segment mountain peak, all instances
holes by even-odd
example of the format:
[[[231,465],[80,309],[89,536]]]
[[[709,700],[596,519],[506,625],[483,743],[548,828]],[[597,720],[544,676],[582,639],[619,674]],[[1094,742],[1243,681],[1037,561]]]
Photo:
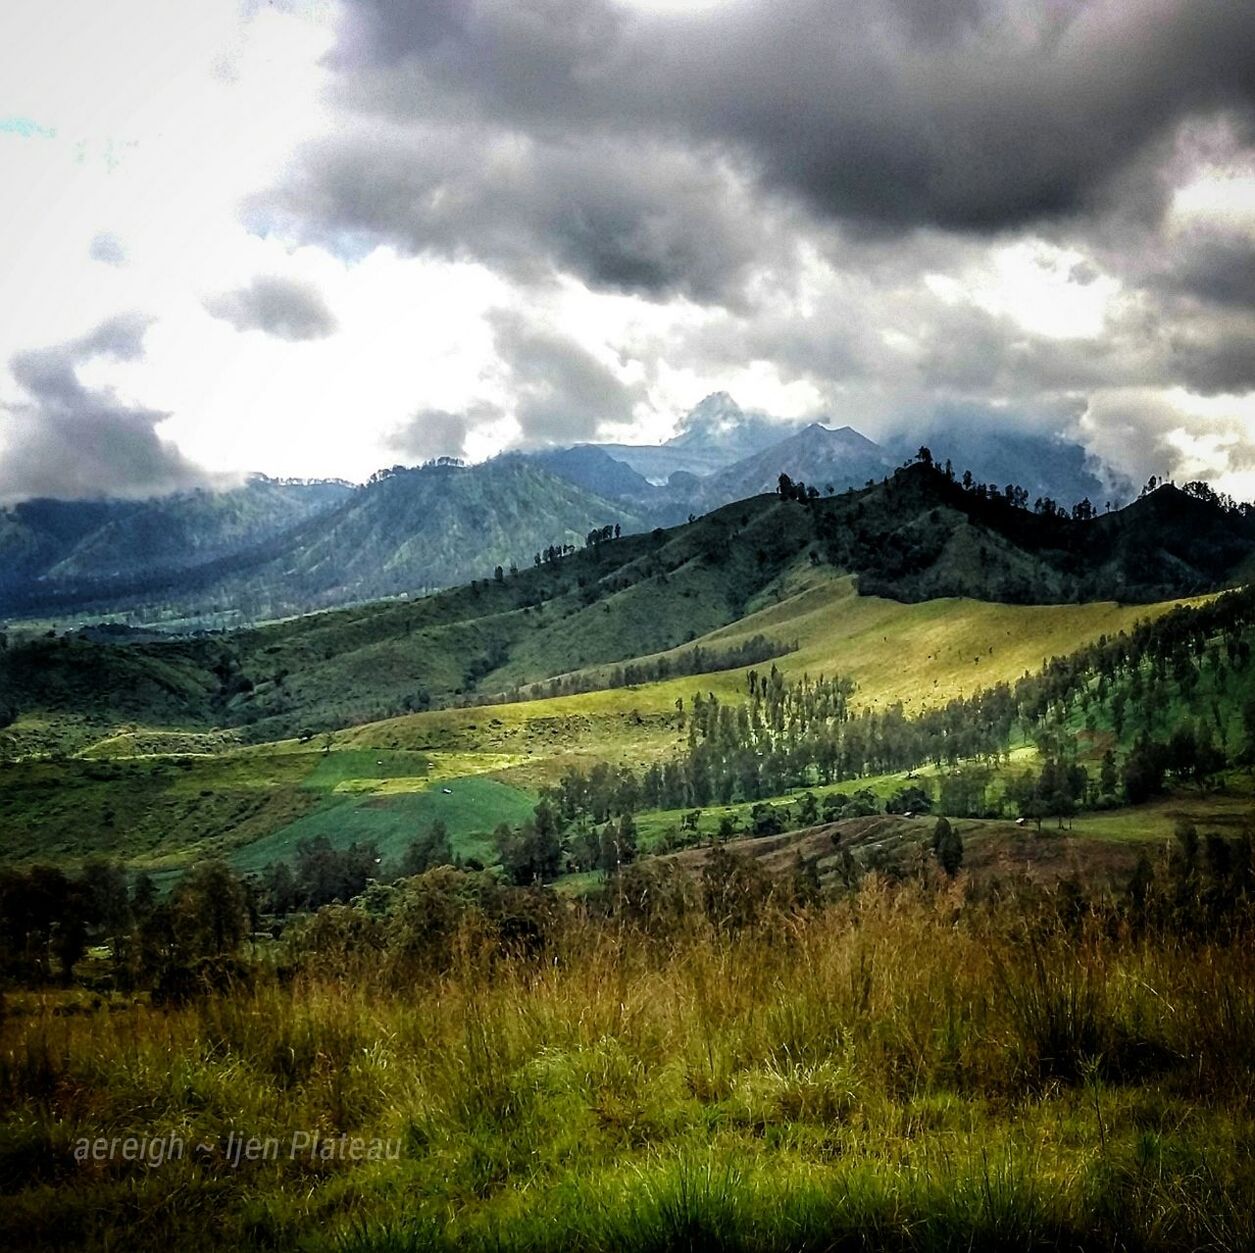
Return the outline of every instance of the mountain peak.
[[[747,416],[730,394],[720,391],[708,395],[684,417],[676,435],[668,443],[679,447],[699,439],[706,439],[741,428]]]
[[[761,413],[743,410],[727,392],[715,392],[707,396],[684,418],[676,435],[666,443],[665,447],[718,456],[725,464],[758,451],[799,429],[797,422],[779,421]]]

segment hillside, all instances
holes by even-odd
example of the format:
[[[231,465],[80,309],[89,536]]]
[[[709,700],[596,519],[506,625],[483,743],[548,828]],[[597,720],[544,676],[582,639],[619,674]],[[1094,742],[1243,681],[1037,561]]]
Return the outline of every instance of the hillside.
[[[492,574],[495,566],[524,565],[548,545],[582,545],[589,530],[618,522],[633,527],[642,524],[634,514],[516,457],[504,457],[478,466],[438,465],[382,472],[334,511],[292,534],[280,553],[253,572],[249,586],[263,586],[295,606],[361,600],[452,585]]]
[[[1059,651],[1135,620],[1142,605],[1204,594],[1235,582],[1249,566],[1255,520],[1245,513],[1166,487],[1118,513],[1085,520],[1030,512],[951,482],[941,473],[919,464],[865,490],[802,502],[765,495],[720,509],[688,525],[610,540],[433,596],[319,614],[238,633],[169,641],[100,635],[31,640],[0,653],[3,701],[13,714],[83,715],[101,724],[242,728],[252,740],[371,721],[436,705],[565,693],[626,684],[622,664],[667,654],[669,672],[738,668],[736,650],[751,646],[806,667],[851,669],[844,655],[857,638],[863,651],[879,630],[888,668],[919,689],[942,648],[983,682],[1004,665],[1036,666],[1044,637]],[[308,591],[330,577],[361,570],[360,592],[373,585],[367,561],[390,542],[384,510],[344,508],[302,546],[309,563],[288,575]],[[474,522],[474,500],[462,499],[463,516],[429,503],[430,524],[452,562],[460,558],[453,536]],[[372,485],[374,500],[400,498],[417,513],[422,506],[409,476],[397,474]],[[549,495],[543,516],[556,524],[588,504],[556,492]],[[515,481],[552,489],[533,467],[505,460],[497,468]],[[953,597],[981,603],[978,618],[947,644],[946,625],[973,618]],[[374,578],[402,578],[408,549],[402,543]],[[684,652],[696,642],[706,651],[699,660]],[[516,535],[497,540],[517,552]]]
[[[814,422],[797,433],[711,475],[701,483],[703,498],[715,505],[774,490],[781,472],[817,485],[822,491],[830,487],[838,491],[864,486],[868,480],[879,480],[894,470],[897,464],[876,444],[848,426],[833,430]]]
[[[126,595],[126,589],[190,574],[198,568],[248,551],[341,504],[353,491],[348,484],[333,481],[285,482],[257,475],[236,489],[217,492],[204,490],[139,501],[110,500],[84,501],[30,500],[0,511],[0,614],[20,614],[43,605],[61,605]]]
[[[40,610],[44,615],[128,610],[142,621],[245,622],[303,612],[326,606],[421,592],[492,574],[495,565],[525,564],[547,546],[581,544],[590,530],[613,523],[636,530],[646,523],[635,511],[575,486],[520,457],[505,457],[480,465],[437,464],[379,472],[365,487],[339,488],[331,505],[248,547],[200,563],[164,568],[157,563],[113,577],[80,578],[33,586],[10,596],[10,612]],[[139,519],[126,532],[136,554],[146,552],[139,529],[164,525],[154,501],[155,520]],[[176,550],[181,543],[181,520],[163,542]],[[91,549],[77,557],[75,569],[91,567]],[[205,509],[216,509],[218,497],[205,497]],[[180,519],[187,510],[173,503],[169,509]]]
[[[503,456],[474,467],[444,462],[380,471],[361,489],[340,482],[285,483],[256,476],[234,491],[184,493],[149,501],[30,501],[0,513],[0,613],[10,618],[82,622],[107,613],[140,625],[227,627],[321,608],[451,586],[531,558],[538,551],[579,542],[589,530],[614,522],[626,533],[667,525],[774,489],[781,472],[833,493],[881,480],[901,461],[902,438],[883,448],[850,427],[805,426],[744,411],[728,395],[717,392],[690,412],[674,438],[659,446],[585,445]],[[1023,466],[1029,493],[1071,503],[1085,494],[1104,503],[1113,498],[1080,448],[1057,437],[1022,431],[1011,436],[1014,456],[971,429],[942,431],[936,455],[1000,486]],[[1013,563],[1007,578],[1031,581],[1034,573]],[[854,555],[841,553],[847,569],[861,569]]]

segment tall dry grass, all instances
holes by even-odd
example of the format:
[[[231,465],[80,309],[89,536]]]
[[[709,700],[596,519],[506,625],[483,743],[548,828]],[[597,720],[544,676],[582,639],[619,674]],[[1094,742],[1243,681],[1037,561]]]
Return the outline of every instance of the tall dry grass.
[[[331,978],[312,964],[289,986],[262,975],[253,987],[166,1011],[124,1000],[69,1014],[60,995],[14,997],[0,1031],[0,1239],[10,1246],[197,1247],[207,1234],[238,1247],[426,1248],[754,1248],[1255,1247],[1252,1084],[1255,1059],[1255,956],[1241,932],[1219,941],[1125,928],[1111,913],[1028,917],[1015,905],[973,906],[957,888],[931,892],[869,880],[853,899],[813,909],[773,913],[732,934],[690,918],[661,937],[627,926],[577,916],[538,954],[504,959],[474,928],[465,928],[443,973],[407,974],[383,957]],[[152,1168],[135,1163],[75,1164],[78,1137],[179,1132],[189,1144],[220,1142],[232,1131],[281,1139],[309,1130],[400,1140],[400,1161],[367,1163],[284,1160],[227,1166],[211,1152]]]

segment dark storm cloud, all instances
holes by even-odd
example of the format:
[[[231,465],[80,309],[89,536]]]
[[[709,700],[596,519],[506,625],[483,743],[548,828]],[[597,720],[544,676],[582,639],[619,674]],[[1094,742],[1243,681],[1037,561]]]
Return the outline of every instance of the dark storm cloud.
[[[1171,265],[1159,281],[1169,289],[1215,305],[1236,307],[1255,311],[1255,235],[1249,232],[1212,226],[1193,229],[1175,242]]]
[[[521,442],[528,445],[567,444],[593,437],[603,424],[631,422],[633,402],[640,397],[640,389],[624,384],[616,375],[579,344],[560,334],[531,324],[517,313],[500,311],[491,316],[498,355],[508,370],[511,390],[516,399],[515,416],[521,428]]]
[[[633,14],[607,0],[495,0],[415,6],[406,0],[372,0],[350,6],[336,62],[344,75],[344,95],[357,106],[407,120],[471,119],[546,143],[582,147],[590,136],[667,139],[683,148],[711,145],[751,162],[765,183],[800,197],[821,215],[891,232],[921,225],[982,233],[1091,210],[1130,190],[1127,180],[1189,117],[1226,110],[1249,133],[1255,90],[1255,7],[1246,0],[1102,0],[1045,4],[1023,0],[742,0],[687,17]],[[1155,181],[1137,177],[1136,191],[1152,197]]]
[[[409,251],[486,261],[524,281],[535,281],[556,270],[577,273],[596,286],[663,297],[679,293],[705,302],[731,298],[750,265],[787,248],[772,220],[749,204],[745,190],[722,161],[652,143],[605,136],[557,145],[464,122],[444,126],[376,127],[336,135],[307,152],[303,169],[281,195],[278,203],[318,235],[361,234],[400,244]]]
[[[229,322],[238,330],[259,330],[274,337],[290,341],[301,341],[325,338],[336,332],[337,323],[319,292],[307,283],[281,277],[260,275],[254,278],[248,286],[205,299],[204,306],[212,316]]]
[[[605,0],[349,0],[331,64],[344,125],[302,154],[265,207],[302,235],[350,249],[385,241],[411,253],[480,261],[527,289],[572,275],[593,288],[706,306],[700,318],[680,317],[665,341],[640,330],[629,350],[648,372],[661,361],[714,378],[765,361],[782,382],[808,384],[841,419],[882,434],[946,405],[970,406],[993,422],[1072,430],[1095,393],[1182,387],[1213,396],[1255,386],[1251,240],[1213,226],[1183,227],[1170,197],[1205,170],[1229,168],[1255,141],[1255,3],[1234,0],[731,0],[688,15],[647,13]],[[628,421],[638,397],[569,340],[498,316],[496,345],[527,441],[587,439],[602,421]],[[1031,237],[1068,258],[1070,282],[1112,286],[1102,328],[1073,337],[1035,333],[1013,299],[981,303],[963,284],[968,275],[999,288],[995,248]],[[929,280],[936,274],[958,286],[947,298]],[[1084,428],[1101,438],[1101,413]]]
[[[1255,388],[1255,314],[1225,319],[1203,319],[1196,323],[1184,322],[1173,327],[1166,335],[1169,358],[1168,373],[1196,393],[1207,396],[1219,394],[1240,394]]]
[[[156,495],[206,482],[206,475],[157,434],[156,428],[170,415],[123,402],[108,388],[89,388],[79,380],[79,367],[100,356],[129,361],[141,355],[146,320],[125,314],[101,324],[87,336],[61,345],[17,354],[10,362],[11,374],[30,399],[6,408],[0,422],[0,501],[8,502],[35,497],[86,498]]]

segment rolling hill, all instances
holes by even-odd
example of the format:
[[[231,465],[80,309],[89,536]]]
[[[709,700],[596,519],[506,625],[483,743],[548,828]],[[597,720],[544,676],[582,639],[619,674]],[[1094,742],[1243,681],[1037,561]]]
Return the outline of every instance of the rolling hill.
[[[614,686],[616,666],[669,653],[672,673],[685,670],[685,649],[700,641],[708,651],[699,668],[718,671],[721,658],[758,637],[782,657],[796,645],[805,665],[845,668],[838,641],[877,629],[902,674],[912,672],[901,633],[918,621],[922,649],[939,603],[956,598],[983,604],[985,643],[1018,655],[1006,640],[1028,641],[1025,665],[1040,662],[1036,640],[1050,623],[1068,623],[1059,641],[1065,652],[1083,618],[1102,631],[1129,624],[1138,610],[1094,614],[1098,603],[1149,604],[1205,594],[1241,580],[1250,569],[1255,527],[1251,514],[1167,486],[1119,512],[1084,520],[1032,512],[960,486],[932,467],[917,464],[870,488],[802,502],[764,495],[717,510],[690,524],[596,543],[568,555],[432,596],[317,614],[231,634],[168,640],[79,634],[17,643],[0,654],[0,691],[10,712],[195,729],[231,726],[256,741],[291,735],[304,728],[342,727],[430,707]],[[387,538],[381,514],[342,508],[304,544],[306,590],[350,568],[363,570],[360,592],[407,571],[405,546],[376,574],[368,565]],[[549,495],[546,525],[586,518],[587,496]],[[497,466],[509,478],[552,492],[552,482],[520,460]],[[406,475],[372,485],[379,499],[411,489]],[[431,505],[432,524],[456,536],[459,522]],[[500,538],[501,551],[518,552],[520,531]],[[987,677],[984,646],[972,655],[975,673]],[[809,649],[812,638],[829,639],[832,648]],[[450,537],[445,551],[457,561],[457,543]]]
[[[501,566],[524,562],[553,545],[578,544],[589,530],[613,522],[629,533],[668,525],[772,489],[781,473],[836,492],[885,478],[901,460],[905,435],[882,448],[850,427],[805,426],[743,411],[726,393],[715,393],[690,412],[674,438],[658,446],[586,445],[505,455],[472,467],[444,460],[418,468],[392,467],[358,488],[342,482],[289,483],[256,476],[233,491],[183,493],[147,501],[29,501],[0,512],[0,613],[12,619],[84,622],[92,615],[124,616],[131,625],[226,627],[328,607],[457,585]],[[1120,497],[1115,475],[1092,463],[1080,447],[1052,435],[1021,431],[993,443],[974,428],[953,425],[939,432],[938,456],[1000,485],[1024,466],[1028,491],[1069,503],[1085,495],[1102,502]]]

